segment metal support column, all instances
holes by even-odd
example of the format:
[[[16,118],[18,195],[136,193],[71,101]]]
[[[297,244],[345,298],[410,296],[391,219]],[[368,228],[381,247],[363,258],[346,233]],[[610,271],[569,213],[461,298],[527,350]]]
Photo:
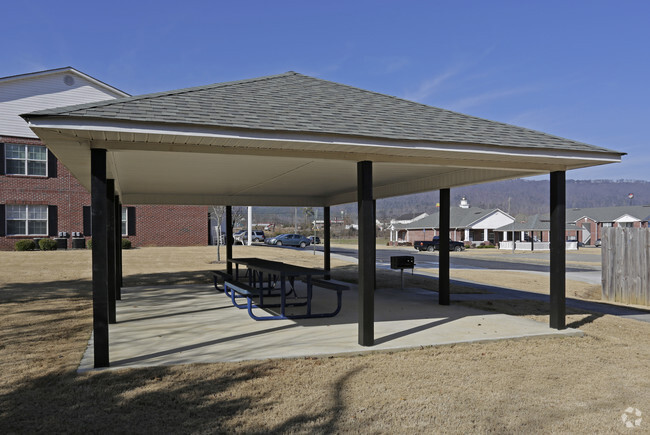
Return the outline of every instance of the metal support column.
[[[375,224],[372,182],[372,162],[368,161],[357,162],[357,171],[358,217],[359,221],[358,272],[359,305],[358,326],[359,344],[363,346],[374,346],[374,300],[376,257]]]
[[[226,259],[230,261],[233,257],[233,245],[234,241],[233,236],[232,208],[233,206],[226,206]],[[227,273],[232,275],[233,270],[232,263],[227,262]]]
[[[440,212],[439,224],[440,228],[439,241],[439,305],[450,305],[450,258],[449,247],[450,239],[449,235],[450,225],[450,189],[440,189]]]
[[[330,207],[326,206],[324,209],[324,232],[323,236],[324,252],[324,269],[326,273],[325,278],[328,281],[331,277],[330,273],[331,269],[331,224]]]
[[[92,278],[93,300],[93,333],[94,367],[109,367],[108,305],[107,258],[107,193],[106,170],[106,149],[91,149],[91,203],[92,225]]]
[[[113,179],[108,179],[106,184],[107,192],[107,213],[106,217],[107,225],[106,229],[107,235],[107,279],[109,302],[109,323],[116,324],[116,245],[115,222],[115,197],[114,193],[115,187],[115,183]]]
[[[566,284],[565,280],[566,264],[565,227],[566,229],[566,175],[564,171],[557,171],[550,174],[550,204],[551,212],[550,235],[550,327],[557,329],[566,329]]]

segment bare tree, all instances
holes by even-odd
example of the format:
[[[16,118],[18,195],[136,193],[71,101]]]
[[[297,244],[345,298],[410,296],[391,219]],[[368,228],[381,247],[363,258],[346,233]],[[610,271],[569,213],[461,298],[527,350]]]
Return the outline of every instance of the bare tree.
[[[246,221],[248,215],[247,214],[247,207],[240,206],[238,207],[232,207],[232,223],[233,227],[236,227]]]
[[[216,221],[217,235],[216,233],[217,256],[217,262],[221,262],[221,245],[223,244],[222,235],[222,225],[226,208],[225,206],[211,206],[210,213],[211,217]]]
[[[313,225],[310,221],[311,219],[312,221],[315,215],[314,209],[311,207],[306,207],[302,209],[305,216],[305,226],[308,232],[309,230]]]
[[[210,207],[210,215],[216,222],[217,232],[216,236],[217,254],[217,262],[221,262],[221,247],[224,243],[221,230],[223,225],[226,208],[226,206],[213,206]],[[242,222],[246,219],[247,215],[246,207],[232,207],[232,225],[235,226]]]

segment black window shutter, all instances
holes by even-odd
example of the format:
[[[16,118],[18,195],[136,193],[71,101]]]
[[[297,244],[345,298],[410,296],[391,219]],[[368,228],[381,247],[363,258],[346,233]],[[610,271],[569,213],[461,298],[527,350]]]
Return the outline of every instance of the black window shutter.
[[[5,206],[4,204],[0,204],[0,236],[5,236],[6,221],[5,220]]]
[[[57,214],[58,208],[54,205],[49,205],[48,208],[48,232],[49,236],[54,237],[58,236],[58,212]]]
[[[5,175],[5,160],[4,143],[0,143],[0,175]]]
[[[83,206],[83,235],[86,236],[91,236],[92,234],[91,210],[91,206]]]
[[[48,155],[47,159],[49,160],[47,161],[48,167],[48,177],[51,178],[56,178],[57,176],[57,160],[56,158],[50,150],[48,150],[47,155]]]
[[[136,218],[135,211],[136,213],[135,207],[127,207],[127,225],[128,235],[131,236],[135,236],[136,234]]]

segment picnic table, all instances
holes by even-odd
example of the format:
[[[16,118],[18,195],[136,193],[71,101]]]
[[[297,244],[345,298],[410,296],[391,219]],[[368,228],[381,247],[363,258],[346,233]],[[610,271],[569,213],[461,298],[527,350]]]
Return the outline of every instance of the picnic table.
[[[326,275],[325,270],[288,264],[282,262],[255,258],[236,258],[227,260],[235,266],[235,270],[231,280],[224,280],[224,290],[231,299],[234,306],[247,309],[250,316],[256,320],[289,319],[330,317],[335,316],[341,310],[342,296],[342,291],[347,290],[347,286],[315,278]],[[314,287],[337,291],[337,306],[334,311],[323,313],[312,313],[312,307],[313,291]],[[306,297],[300,298],[296,292],[295,283],[298,278],[306,283],[307,291]],[[280,313],[260,316],[252,312],[254,308],[266,309],[271,308],[279,308]],[[306,314],[286,314],[286,306],[306,306]],[[246,266],[247,272],[248,284],[241,282],[239,266]],[[280,303],[265,303],[264,297],[280,297]],[[247,299],[246,305],[237,303],[237,297]],[[290,302],[288,298],[292,293],[294,296]]]

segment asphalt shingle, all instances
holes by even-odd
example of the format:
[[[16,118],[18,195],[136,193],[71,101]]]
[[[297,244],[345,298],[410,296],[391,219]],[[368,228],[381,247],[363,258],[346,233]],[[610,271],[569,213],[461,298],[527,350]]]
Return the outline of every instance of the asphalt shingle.
[[[600,152],[616,152],[610,150],[520,127],[470,116],[398,98],[303,75],[293,72],[278,75],[210,85],[33,112],[27,116],[56,116],[179,124],[195,124],[219,127],[290,132],[324,133],[346,136],[447,143],[465,143],[511,147]]]

